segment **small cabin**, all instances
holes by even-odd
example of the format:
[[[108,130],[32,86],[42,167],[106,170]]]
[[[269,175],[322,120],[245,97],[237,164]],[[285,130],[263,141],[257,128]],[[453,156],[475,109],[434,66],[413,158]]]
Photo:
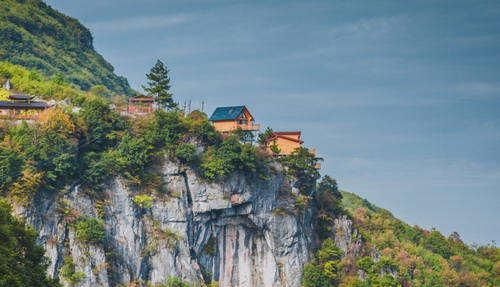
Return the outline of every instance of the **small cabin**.
[[[301,139],[301,131],[285,131],[283,132],[273,132],[272,136],[267,139],[265,143],[266,150],[270,153],[274,153],[273,150],[275,146],[279,151],[278,155],[289,155],[298,148],[302,146],[303,142]]]
[[[129,99],[128,102],[127,109],[127,113],[133,115],[143,115],[151,113],[155,110],[155,100],[153,97],[147,96],[137,96]]]
[[[50,107],[50,105],[43,101],[35,101],[33,96],[22,94],[11,94],[8,101],[0,101],[0,118],[5,119],[25,119],[29,120],[36,119],[40,112]]]
[[[253,115],[250,112],[246,106],[230,106],[228,107],[219,107],[215,109],[215,110],[209,119],[212,124],[217,131],[223,134],[228,134],[233,131],[240,129],[243,131],[251,132],[258,131],[261,125],[255,124]]]

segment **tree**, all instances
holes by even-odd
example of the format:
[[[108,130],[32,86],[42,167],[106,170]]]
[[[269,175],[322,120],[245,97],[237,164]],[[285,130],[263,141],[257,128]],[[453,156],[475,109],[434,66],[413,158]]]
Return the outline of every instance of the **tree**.
[[[31,286],[36,287],[59,286],[56,282],[46,277],[47,262],[44,256],[44,251],[42,247],[36,244],[36,233],[31,229],[26,227],[25,224],[15,218],[11,214],[11,208],[5,201],[0,199],[0,286],[9,286],[14,287]]]
[[[173,100],[173,95],[170,90],[170,78],[168,74],[169,71],[166,66],[162,61],[158,59],[155,65],[151,68],[150,73],[146,74],[148,81],[147,86],[143,86],[143,89],[149,94],[155,97],[156,100],[161,107],[171,109],[177,107]]]
[[[266,144],[268,139],[272,137],[274,135],[274,131],[269,127],[267,127],[264,132],[259,134],[258,136],[258,140],[257,140],[260,145],[264,145]]]

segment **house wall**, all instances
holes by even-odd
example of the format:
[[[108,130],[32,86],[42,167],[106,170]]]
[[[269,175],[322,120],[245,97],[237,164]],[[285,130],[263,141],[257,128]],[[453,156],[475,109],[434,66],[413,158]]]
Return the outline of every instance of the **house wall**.
[[[294,151],[302,145],[298,142],[292,141],[278,137],[278,138],[268,144],[268,149],[271,153],[270,146],[274,144],[277,145],[280,150],[280,155],[288,155],[292,153]]]
[[[221,121],[213,122],[213,125],[214,127],[217,131],[222,133],[225,132],[233,131],[233,130],[237,129],[238,125],[237,125],[236,121],[229,120],[227,121]]]

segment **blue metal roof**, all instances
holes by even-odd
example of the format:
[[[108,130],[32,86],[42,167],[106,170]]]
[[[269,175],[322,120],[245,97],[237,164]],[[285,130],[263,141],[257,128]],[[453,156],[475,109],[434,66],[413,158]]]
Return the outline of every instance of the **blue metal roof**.
[[[233,120],[239,117],[243,112],[245,108],[245,106],[232,106],[228,107],[217,107],[211,116],[209,120],[212,121]]]

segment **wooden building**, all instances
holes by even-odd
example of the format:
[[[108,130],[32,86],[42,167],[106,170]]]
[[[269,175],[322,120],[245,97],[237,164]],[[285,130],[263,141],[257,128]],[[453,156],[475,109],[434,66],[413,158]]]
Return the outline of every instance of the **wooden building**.
[[[25,119],[29,120],[36,119],[40,112],[50,107],[46,102],[40,101],[35,101],[32,96],[21,94],[13,94],[9,96],[9,101],[0,101],[0,118],[3,119],[15,120],[16,119]]]
[[[289,155],[298,148],[302,146],[303,142],[301,139],[301,131],[286,131],[284,132],[273,132],[272,136],[267,139],[265,143],[266,150],[270,153],[276,153],[272,150],[276,148],[279,152],[278,155]]]
[[[149,96],[136,96],[138,97],[133,97],[128,100],[127,111],[128,114],[133,115],[143,115],[151,113],[155,110],[156,107],[154,98]]]
[[[240,129],[246,132],[250,132],[258,131],[261,125],[255,124],[253,115],[250,112],[246,106],[230,106],[228,107],[218,107],[213,113],[209,119],[212,124],[216,130],[224,135],[226,135],[233,131]]]

